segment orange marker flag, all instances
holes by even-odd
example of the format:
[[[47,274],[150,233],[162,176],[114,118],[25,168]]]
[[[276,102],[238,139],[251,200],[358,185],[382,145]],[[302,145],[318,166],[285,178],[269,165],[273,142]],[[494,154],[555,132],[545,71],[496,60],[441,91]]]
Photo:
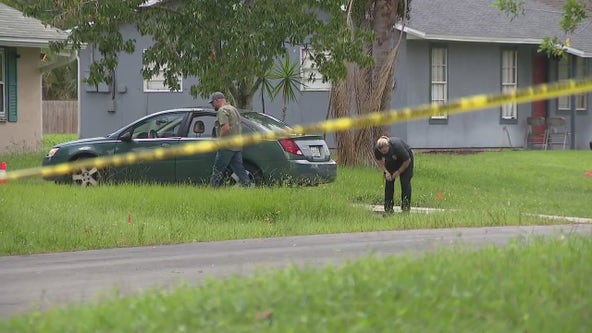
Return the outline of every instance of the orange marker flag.
[[[7,171],[6,172],[7,167],[7,163],[4,161],[3,160],[0,164],[0,184],[6,184],[8,181],[6,177]]]

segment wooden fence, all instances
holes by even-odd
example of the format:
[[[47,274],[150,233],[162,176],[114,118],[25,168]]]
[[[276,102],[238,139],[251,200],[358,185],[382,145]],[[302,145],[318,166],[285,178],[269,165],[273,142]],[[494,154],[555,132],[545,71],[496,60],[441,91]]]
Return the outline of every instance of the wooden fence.
[[[78,133],[78,103],[76,100],[70,101],[58,101],[48,100],[42,102],[43,124],[43,133],[46,134],[74,133]]]

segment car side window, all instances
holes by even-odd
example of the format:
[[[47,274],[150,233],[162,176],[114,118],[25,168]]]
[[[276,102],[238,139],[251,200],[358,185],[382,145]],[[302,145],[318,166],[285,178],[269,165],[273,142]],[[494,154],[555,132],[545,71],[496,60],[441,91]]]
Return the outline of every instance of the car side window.
[[[178,132],[184,118],[184,113],[173,113],[171,114],[158,115],[147,119],[135,125],[132,134],[132,139],[149,139],[160,138],[175,137],[179,136]]]
[[[215,126],[216,117],[211,115],[197,115],[192,118],[187,136],[191,138],[212,138],[212,130]]]

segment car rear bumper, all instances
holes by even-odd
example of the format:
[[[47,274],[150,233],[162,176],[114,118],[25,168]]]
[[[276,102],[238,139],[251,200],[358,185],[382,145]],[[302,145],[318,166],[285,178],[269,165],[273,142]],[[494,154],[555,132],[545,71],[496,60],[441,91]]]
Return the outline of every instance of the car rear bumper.
[[[327,162],[312,162],[305,160],[292,160],[290,163],[290,167],[288,177],[289,179],[293,179],[298,183],[316,185],[314,184],[329,183],[335,181],[337,174],[337,166],[336,162],[332,160]]]

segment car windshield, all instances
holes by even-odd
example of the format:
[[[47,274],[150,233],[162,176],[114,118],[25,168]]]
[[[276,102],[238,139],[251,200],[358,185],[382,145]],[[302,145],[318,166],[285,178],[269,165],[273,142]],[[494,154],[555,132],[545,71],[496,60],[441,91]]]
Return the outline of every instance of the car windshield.
[[[240,114],[245,118],[252,121],[252,123],[256,124],[260,129],[270,131],[281,131],[292,130],[292,127],[285,123],[277,119],[267,115],[261,113],[253,112],[247,112]]]

